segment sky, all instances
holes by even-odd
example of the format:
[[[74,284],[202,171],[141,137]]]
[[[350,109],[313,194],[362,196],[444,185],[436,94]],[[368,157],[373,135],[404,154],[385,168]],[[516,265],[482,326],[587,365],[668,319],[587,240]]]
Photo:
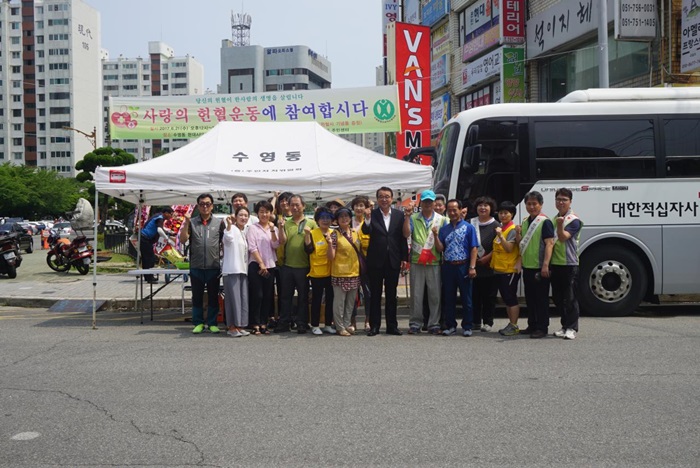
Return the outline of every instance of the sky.
[[[331,60],[332,88],[375,86],[375,68],[382,64],[382,33],[381,0],[201,0],[197,1],[173,0],[83,0],[101,13],[101,47],[108,50],[111,60],[122,56],[130,58],[140,57],[148,59],[148,41],[162,41],[173,48],[176,56],[190,55],[203,65],[205,87],[215,92],[220,79],[220,47],[222,39],[232,39],[231,13],[248,13],[252,17],[250,44],[266,47],[294,45],[304,45]]]

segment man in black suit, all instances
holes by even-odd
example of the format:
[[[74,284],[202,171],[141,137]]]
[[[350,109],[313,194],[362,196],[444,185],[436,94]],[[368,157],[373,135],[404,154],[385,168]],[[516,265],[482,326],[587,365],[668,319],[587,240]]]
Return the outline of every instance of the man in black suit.
[[[385,294],[385,309],[386,333],[392,335],[403,335],[398,327],[397,316],[397,287],[401,269],[407,268],[408,251],[406,239],[403,235],[404,212],[391,208],[393,197],[393,189],[386,187],[380,187],[376,193],[378,207],[372,211],[371,215],[362,226],[363,233],[370,235],[367,257],[367,262],[371,296],[370,319],[370,329],[368,336],[378,335],[381,322],[381,309],[382,287]]]

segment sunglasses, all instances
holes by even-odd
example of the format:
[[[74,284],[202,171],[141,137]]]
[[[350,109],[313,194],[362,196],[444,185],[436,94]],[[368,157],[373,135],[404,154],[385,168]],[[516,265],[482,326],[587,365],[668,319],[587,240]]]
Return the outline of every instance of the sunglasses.
[[[199,205],[197,206],[202,207],[211,207],[213,204],[209,202],[201,202],[197,204]]]

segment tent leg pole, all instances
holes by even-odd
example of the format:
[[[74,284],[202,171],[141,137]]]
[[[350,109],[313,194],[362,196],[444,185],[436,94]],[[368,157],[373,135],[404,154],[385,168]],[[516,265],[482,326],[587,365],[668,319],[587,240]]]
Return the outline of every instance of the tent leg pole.
[[[99,193],[97,189],[95,189],[95,199],[94,222],[94,239],[93,262],[93,291],[92,314],[92,329],[95,330],[97,329],[96,324],[96,317],[97,275],[96,271],[97,263],[97,253],[98,249],[97,240],[98,212],[99,214]]]

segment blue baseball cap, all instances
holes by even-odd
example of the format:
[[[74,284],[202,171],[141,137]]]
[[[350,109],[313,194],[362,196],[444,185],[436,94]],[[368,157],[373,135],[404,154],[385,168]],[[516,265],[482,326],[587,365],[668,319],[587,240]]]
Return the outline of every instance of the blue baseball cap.
[[[421,201],[429,200],[431,201],[435,201],[436,199],[436,194],[431,190],[426,190],[421,193]]]

